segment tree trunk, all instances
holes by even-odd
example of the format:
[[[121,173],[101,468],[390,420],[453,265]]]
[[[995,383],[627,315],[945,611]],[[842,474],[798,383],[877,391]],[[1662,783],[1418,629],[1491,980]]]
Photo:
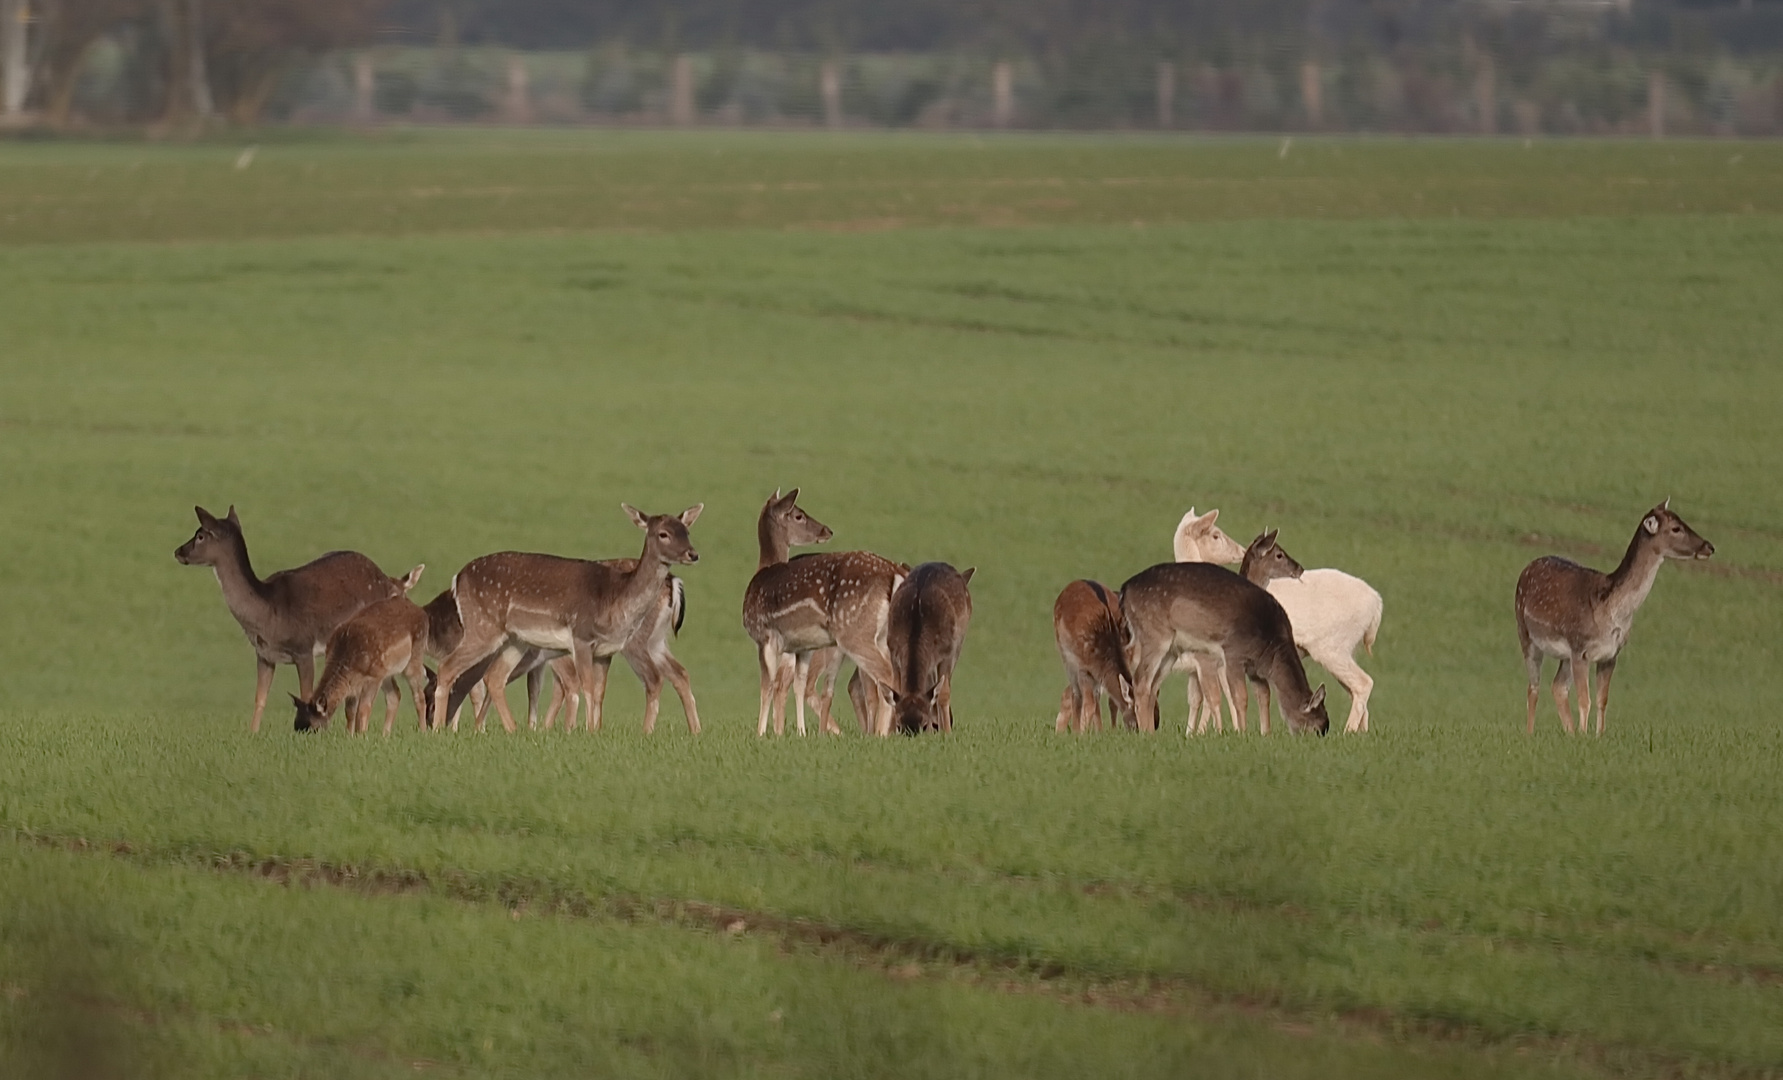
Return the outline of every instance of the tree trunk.
[[[216,113],[207,73],[202,0],[188,0],[187,25],[188,86],[193,110],[200,120],[210,119]]]
[[[26,0],[0,0],[0,108],[8,119],[16,119],[23,111],[30,76],[27,52],[27,21],[29,12]]]
[[[251,127],[258,124],[263,110],[285,69],[287,61],[269,56],[265,62],[253,68],[254,74],[248,78],[230,109],[230,118],[236,126]]]

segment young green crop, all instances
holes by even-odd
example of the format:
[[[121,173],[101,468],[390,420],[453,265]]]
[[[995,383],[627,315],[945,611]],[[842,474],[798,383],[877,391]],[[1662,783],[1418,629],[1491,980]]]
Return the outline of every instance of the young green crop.
[[[1468,202],[1470,216],[1578,210],[1577,176],[1662,175],[1687,209],[1722,210],[1726,147],[1318,144],[1303,191],[1364,185],[1409,219],[1158,222],[1253,215],[1198,204],[1188,183],[1131,202],[1145,228],[1083,204],[1046,228],[515,234],[542,222],[477,195],[460,215],[377,229],[352,198],[361,183],[563,184],[590,156],[687,200],[692,223],[737,223],[688,140],[535,140],[505,159],[475,135],[390,146],[281,144],[255,161],[316,178],[290,219],[260,218],[252,185],[162,231],[124,229],[137,188],[94,190],[95,215],[37,239],[179,235],[187,244],[50,243],[0,249],[0,469],[9,480],[0,529],[0,830],[0,896],[22,908],[90,892],[99,929],[144,977],[98,980],[134,1045],[201,1072],[383,1070],[408,1054],[480,1071],[809,1072],[1010,1073],[1081,1069],[1281,1073],[1311,1059],[1335,1074],[1516,1068],[1532,1059],[1616,1073],[1761,1072],[1783,1063],[1783,842],[1776,833],[1783,502],[1768,474],[1778,455],[1779,219],[1773,215],[1431,220],[1409,193],[1515,175],[1523,203]],[[195,504],[238,508],[260,573],[350,546],[396,571],[425,560],[424,600],[470,557],[505,547],[601,558],[638,552],[621,500],[655,512],[704,501],[677,655],[689,666],[708,732],[690,739],[671,695],[656,736],[642,738],[635,680],[614,678],[603,734],[417,735],[298,738],[270,708],[267,734],[247,737],[254,664],[209,575],[173,562]],[[1113,584],[1170,554],[1170,529],[1192,503],[1242,541],[1270,526],[1301,563],[1356,572],[1385,597],[1370,737],[1184,739],[1181,681],[1167,684],[1162,734],[1074,739],[1050,730],[1063,682],[1049,617],[1059,587],[1085,575]],[[949,740],[754,739],[756,666],[738,615],[762,499],[794,484],[841,548],[979,567]],[[1612,566],[1645,509],[1664,496],[1718,549],[1711,563],[1664,568],[1620,665],[1605,740],[1564,740],[1547,702],[1527,740],[1510,593],[1520,567],[1548,551]],[[1208,175],[1264,199],[1274,145],[1075,140],[824,142],[754,137],[708,144],[745,160],[721,178],[933,193],[915,172],[1006,180],[1057,174],[1099,191],[1125,175]],[[817,927],[937,964],[942,976],[896,987],[833,954],[777,956],[772,936],[724,944],[686,926],[614,923],[611,912],[691,902]],[[0,171],[154,168],[197,170],[214,148],[60,147],[0,151]],[[421,897],[293,891],[208,870],[294,860],[367,876],[423,874]],[[1032,1000],[1054,978],[1074,987],[1154,987],[1195,1019],[1106,1015]],[[599,997],[643,995],[637,1009],[581,1028],[544,1003],[595,994],[576,966],[613,950],[632,956]],[[755,1030],[775,994],[804,1001],[792,1049]],[[1221,1012],[1221,1000],[1288,1022],[1341,1015],[1310,1041]],[[439,1014],[378,996],[409,956]],[[512,903],[606,911],[594,920],[510,921]],[[769,224],[810,224],[836,212],[821,197],[782,204]],[[14,930],[0,982],[39,985]],[[127,844],[121,855],[37,851],[77,839]],[[1473,1049],[1427,1057],[1429,1029],[1455,1032]],[[289,1012],[301,1039],[248,1032]],[[15,1033],[37,998],[0,999]],[[455,226],[481,235],[347,237]],[[1356,1028],[1412,1040],[1374,1049]]]

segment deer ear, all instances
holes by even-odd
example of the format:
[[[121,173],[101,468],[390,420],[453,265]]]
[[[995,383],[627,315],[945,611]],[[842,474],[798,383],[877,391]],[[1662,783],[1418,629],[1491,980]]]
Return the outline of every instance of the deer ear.
[[[1644,519],[1642,526],[1643,530],[1650,535],[1656,535],[1660,527],[1660,522],[1658,516],[1651,514]]]
[[[1326,697],[1326,690],[1324,684],[1320,684],[1309,700],[1308,709],[1315,709],[1320,707],[1324,704]]]
[[[231,503],[226,515],[226,520],[239,528],[240,523],[235,506]]]
[[[798,487],[789,490],[784,497],[784,501],[790,503],[795,503],[800,492]]]
[[[1276,542],[1279,533],[1279,529],[1271,529],[1266,531],[1263,538],[1266,544],[1273,546]]]
[[[969,567],[962,572],[962,578],[964,582],[969,584],[975,572],[975,567]]]
[[[695,522],[703,511],[703,503],[698,503],[684,511],[679,516],[684,526],[691,527]]]
[[[1663,510],[1669,510],[1669,494],[1663,501],[1660,508]]]
[[[646,530],[649,528],[647,517],[634,507],[627,503],[622,502],[621,507],[639,529]]]
[[[194,508],[197,518],[201,525],[207,526],[215,523],[217,519],[201,506],[195,506]]]
[[[1220,511],[1216,508],[1197,520],[1197,525],[1206,528],[1210,528],[1216,523]]]
[[[1133,691],[1132,682],[1124,673],[1117,676],[1118,682],[1121,689],[1126,698],[1130,701],[1132,699]]]

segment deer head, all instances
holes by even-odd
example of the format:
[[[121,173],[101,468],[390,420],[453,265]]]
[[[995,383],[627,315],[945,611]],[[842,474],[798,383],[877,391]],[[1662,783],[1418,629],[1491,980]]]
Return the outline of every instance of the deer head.
[[[1239,562],[1243,557],[1245,550],[1215,525],[1219,513],[1217,509],[1198,516],[1192,506],[1179,523],[1174,538],[1174,552],[1176,561],[1194,561],[1227,564]]]
[[[904,694],[894,690],[889,691],[890,703],[893,709],[893,725],[900,733],[914,735],[941,728],[938,697],[939,685],[926,693]]]
[[[233,556],[242,541],[241,527],[235,508],[232,504],[224,518],[218,518],[201,507],[194,507],[200,525],[190,540],[176,550],[173,557],[182,565],[201,565],[212,566]]]
[[[691,564],[699,562],[699,555],[691,544],[688,529],[697,519],[703,510],[703,503],[694,505],[678,515],[646,515],[628,504],[621,503],[622,508],[632,520],[647,535],[643,560],[654,558],[667,565]]]
[[[1669,497],[1645,516],[1641,524],[1642,541],[1644,545],[1654,548],[1664,559],[1707,559],[1714,554],[1714,546],[1699,535],[1675,513],[1669,510]]]
[[[312,702],[307,702],[294,695],[289,695],[295,707],[294,731],[301,732],[326,729],[329,723],[330,716],[323,712]]]
[[[1303,573],[1303,567],[1278,544],[1278,530],[1272,529],[1261,534],[1250,543],[1243,555],[1241,575],[1260,585],[1279,578],[1299,579]]]
[[[1284,699],[1283,710],[1291,731],[1297,734],[1312,731],[1321,736],[1327,735],[1329,727],[1329,720],[1325,706],[1326,691],[1324,685],[1320,684],[1313,692],[1303,707],[1292,709]]]

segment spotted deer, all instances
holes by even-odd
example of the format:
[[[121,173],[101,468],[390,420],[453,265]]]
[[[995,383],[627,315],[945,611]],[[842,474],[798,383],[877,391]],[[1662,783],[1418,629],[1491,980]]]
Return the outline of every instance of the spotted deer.
[[[1206,652],[1226,667],[1252,673],[1272,686],[1291,730],[1326,732],[1329,723],[1324,706],[1325,688],[1310,689],[1286,613],[1267,591],[1226,568],[1204,562],[1163,563],[1141,572],[1124,583],[1120,595],[1125,631],[1125,650],[1134,682],[1136,714],[1154,731],[1157,726],[1157,691],[1172,664],[1184,651]],[[1217,687],[1203,686],[1203,693],[1219,692]]]
[[[310,698],[314,688],[314,660],[337,628],[372,603],[404,594],[419,580],[420,566],[403,578],[390,578],[370,558],[353,551],[332,551],[300,567],[276,572],[262,580],[254,573],[236,509],[233,505],[221,519],[198,507],[194,508],[200,525],[191,538],[173,553],[179,564],[211,566],[220,585],[226,605],[255,650],[257,664],[256,685],[251,730],[258,732],[276,666],[289,663],[297,668],[301,697]]]
[[[653,734],[660,706],[664,678],[674,686],[683,706],[690,733],[699,734],[701,727],[688,673],[669,649],[669,640],[683,625],[686,609],[684,584],[680,578],[670,574],[656,611],[644,620],[639,629],[627,642],[621,654],[643,684],[646,696],[644,734]],[[550,730],[562,704],[569,704],[569,715],[575,715],[573,666],[566,655],[549,661],[554,681],[552,696],[544,717],[544,728]],[[616,560],[616,564],[628,563],[632,560]]]
[[[1586,664],[1595,664],[1597,735],[1603,735],[1610,683],[1620,651],[1664,561],[1709,559],[1715,549],[1669,508],[1669,498],[1643,516],[1619,565],[1608,575],[1555,555],[1534,559],[1520,574],[1514,595],[1518,635],[1528,674],[1526,732],[1533,735],[1542,664],[1546,655],[1560,658],[1550,689],[1565,733],[1574,733],[1566,683],[1570,679],[1577,702],[1578,734],[1588,733],[1591,710]]]
[[[400,700],[395,679],[400,673],[410,686],[419,728],[427,728],[425,651],[428,633],[428,616],[404,594],[369,605],[334,631],[327,644],[325,671],[313,697],[291,696],[296,709],[294,729],[301,732],[327,727],[334,712],[344,704],[349,732],[363,734],[367,731],[374,696],[382,687],[385,699],[384,734],[390,735]]]
[[[1101,729],[1101,694],[1108,695],[1110,727],[1123,719],[1129,728],[1137,729],[1131,682],[1123,650],[1124,627],[1118,595],[1097,581],[1077,579],[1066,586],[1055,601],[1053,612],[1055,638],[1068,679],[1054,727],[1061,733],[1070,728],[1083,735],[1091,723]]]
[[[802,689],[796,697],[798,732],[804,734],[805,689],[813,652],[837,646],[872,682],[867,699],[874,717],[875,734],[890,734],[890,710],[884,706],[881,688],[894,685],[886,637],[891,596],[899,579],[897,564],[868,552],[822,552],[789,559],[790,545],[825,541],[833,534],[796,505],[797,490],[768,499],[758,519],[759,568],[747,587],[743,605],[743,627],[757,645],[760,680],[759,736],[765,735],[772,710],[777,735],[784,731],[785,694],[793,686]],[[790,674],[781,659],[790,654],[795,660]]]
[[[465,566],[454,579],[452,591],[464,631],[459,644],[441,664],[433,693],[435,717],[447,717],[448,700],[457,678],[491,655],[501,654],[485,677],[485,683],[502,687],[519,658],[509,646],[566,652],[572,657],[573,684],[581,690],[591,732],[600,730],[602,691],[612,656],[622,651],[659,603],[672,565],[692,564],[700,560],[687,532],[704,507],[700,503],[677,515],[646,515],[623,503],[624,511],[645,534],[643,550],[630,572],[618,570],[613,564],[533,553],[505,552],[480,557]],[[505,730],[516,729],[504,694],[491,695]]]

